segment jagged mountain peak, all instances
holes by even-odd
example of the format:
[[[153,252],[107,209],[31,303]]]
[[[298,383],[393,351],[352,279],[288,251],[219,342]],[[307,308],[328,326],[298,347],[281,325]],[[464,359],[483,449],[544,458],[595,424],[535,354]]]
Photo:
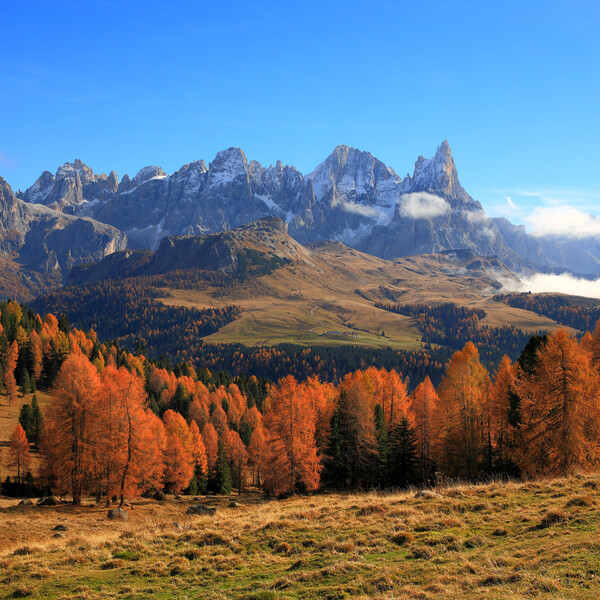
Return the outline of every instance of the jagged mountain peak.
[[[141,169],[134,177],[132,181],[132,186],[135,187],[149,180],[154,179],[162,179],[166,177],[166,174],[161,167],[157,166],[148,166]]]
[[[237,147],[231,147],[229,148],[218,152],[209,166],[209,170],[215,172],[221,172],[225,171],[234,172],[238,172],[242,170],[246,170],[248,166],[248,161],[242,149]]]
[[[420,155],[415,163],[414,171],[412,176],[408,175],[403,182],[403,193],[427,192],[442,196],[451,201],[454,208],[482,211],[481,205],[469,196],[461,185],[448,141],[444,140],[437,149],[433,157],[428,159]]]

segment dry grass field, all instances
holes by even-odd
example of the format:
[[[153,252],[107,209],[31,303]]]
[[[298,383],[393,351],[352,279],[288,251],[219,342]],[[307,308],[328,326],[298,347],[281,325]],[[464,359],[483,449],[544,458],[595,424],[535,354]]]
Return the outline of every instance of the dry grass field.
[[[329,494],[268,501],[255,492],[233,497],[241,506],[229,508],[229,498],[211,498],[204,501],[218,507],[215,517],[185,515],[191,499],[139,500],[132,505],[127,522],[108,521],[104,506],[16,507],[16,500],[0,500],[0,595],[7,598],[53,598],[89,600],[114,598],[305,599],[367,598],[371,599],[532,598],[595,600],[600,596],[600,546],[599,477],[584,476],[567,479],[440,488],[441,498],[415,498],[414,492],[387,494]],[[56,538],[53,527],[67,525],[68,531]]]

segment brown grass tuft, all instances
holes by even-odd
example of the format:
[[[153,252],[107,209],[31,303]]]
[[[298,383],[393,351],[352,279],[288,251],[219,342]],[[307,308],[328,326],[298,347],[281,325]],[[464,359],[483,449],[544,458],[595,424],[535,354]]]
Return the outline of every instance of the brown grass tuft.
[[[398,545],[405,545],[411,543],[415,540],[415,536],[412,532],[402,531],[404,532],[399,532],[395,534],[390,538],[392,542]]]

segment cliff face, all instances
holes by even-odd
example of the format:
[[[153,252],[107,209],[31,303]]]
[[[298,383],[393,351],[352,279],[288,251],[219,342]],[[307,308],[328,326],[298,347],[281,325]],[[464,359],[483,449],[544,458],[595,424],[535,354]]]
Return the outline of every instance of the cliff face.
[[[335,240],[382,258],[391,258],[458,248],[469,248],[481,255],[495,254],[512,269],[562,269],[600,274],[600,247],[588,240],[585,247],[563,240],[534,238],[508,222],[487,217],[481,205],[468,194],[460,183],[456,166],[448,142],[443,141],[432,158],[418,157],[412,174],[403,179],[371,153],[340,145],[307,176],[277,160],[276,166],[264,167],[255,161],[248,161],[241,148],[232,148],[219,152],[208,166],[203,160],[186,164],[173,174],[167,174],[158,166],[145,167],[131,179],[127,174],[119,181],[115,172],[97,175],[79,160],[60,166],[55,175],[46,172],[20,197],[29,204],[38,203],[65,214],[89,218],[114,227],[127,236],[129,249],[157,249],[164,238],[187,235],[202,235],[226,231],[267,216],[280,217],[287,225],[290,236],[300,242]]]
[[[111,253],[125,248],[127,244],[127,236],[112,226],[87,218],[78,217],[54,210],[44,205],[28,203],[16,197],[7,183],[0,177],[0,256],[13,264],[15,269],[23,271],[22,276],[38,282],[42,285],[45,280],[52,282],[60,282],[74,265],[83,262],[98,260]]]

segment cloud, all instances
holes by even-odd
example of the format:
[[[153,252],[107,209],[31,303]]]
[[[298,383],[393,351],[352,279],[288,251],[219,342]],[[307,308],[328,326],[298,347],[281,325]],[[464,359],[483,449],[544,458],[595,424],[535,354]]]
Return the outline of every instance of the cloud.
[[[376,218],[380,216],[380,214],[375,208],[371,206],[367,206],[356,203],[350,202],[342,202],[340,205],[343,210],[363,216]]]
[[[559,206],[537,207],[524,220],[530,228],[530,232],[535,236],[556,236],[572,238],[584,238],[600,236],[600,219],[578,208],[566,205],[557,205]]]
[[[477,210],[478,211],[464,211],[464,214],[468,221],[473,224],[480,224],[487,223],[488,218],[485,212]]]
[[[422,218],[431,218],[443,215],[449,213],[451,208],[448,202],[442,197],[426,192],[419,192],[402,195],[399,201],[399,212],[401,216],[417,219]]]
[[[530,276],[520,276],[520,281],[498,278],[498,280],[503,286],[505,292],[525,292],[529,291],[533,293],[552,292],[594,298],[600,298],[600,279],[590,280],[583,278],[579,278],[569,274],[537,274]]]

